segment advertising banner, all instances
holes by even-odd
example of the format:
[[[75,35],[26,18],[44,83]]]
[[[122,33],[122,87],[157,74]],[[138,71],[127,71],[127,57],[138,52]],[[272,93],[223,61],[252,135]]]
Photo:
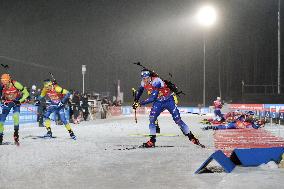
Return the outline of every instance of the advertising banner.
[[[229,108],[233,110],[253,110],[251,111],[256,110],[261,110],[259,111],[263,110],[264,106],[263,104],[229,104]]]
[[[23,123],[33,123],[37,121],[37,107],[33,105],[27,104],[22,104],[20,110],[20,124]],[[6,125],[12,125],[14,124],[13,119],[13,110],[12,108],[6,119],[5,124]],[[2,106],[0,106],[0,112],[2,115]]]

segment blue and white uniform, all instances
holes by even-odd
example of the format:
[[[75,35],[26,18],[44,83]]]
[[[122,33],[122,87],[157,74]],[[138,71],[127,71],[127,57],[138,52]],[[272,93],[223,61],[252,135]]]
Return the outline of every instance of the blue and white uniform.
[[[160,114],[165,110],[167,110],[171,113],[172,117],[176,124],[178,124],[184,135],[186,135],[190,132],[189,128],[181,119],[179,111],[175,103],[174,98],[172,91],[168,88],[164,81],[163,81],[158,77],[152,77],[152,79],[150,83],[149,84],[145,84],[142,79],[141,84],[141,85],[138,90],[136,97],[139,100],[144,90],[145,89],[152,94],[145,100],[141,101],[140,102],[141,105],[146,105],[152,103],[153,103],[152,108],[150,114],[150,122],[149,127],[150,131],[150,135],[156,135],[156,131],[155,122]]]

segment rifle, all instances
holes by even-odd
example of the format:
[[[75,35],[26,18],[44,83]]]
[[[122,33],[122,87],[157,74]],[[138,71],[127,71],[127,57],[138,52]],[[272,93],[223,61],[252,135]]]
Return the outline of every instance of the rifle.
[[[5,65],[1,63],[1,65],[4,69],[8,70],[9,69],[9,65],[5,64],[7,65]]]
[[[164,81],[168,88],[174,93],[178,96],[180,96],[180,94],[181,94],[185,95],[186,94],[182,92],[184,91],[180,91],[177,87],[172,81],[164,79],[160,77],[159,76],[155,71],[148,68],[144,66],[139,62],[136,62],[132,63],[143,68],[144,71],[149,71],[150,73],[150,77],[158,77],[163,81]],[[172,77],[172,75],[173,74],[169,73],[170,77]]]
[[[58,83],[57,82],[52,73],[50,71],[49,73],[51,77],[52,81],[52,82],[54,85]]]
[[[136,96],[136,92],[137,92],[133,87],[132,90],[132,94],[134,98],[134,102],[137,102]],[[136,108],[134,109],[135,113],[135,121],[137,124],[137,115]]]

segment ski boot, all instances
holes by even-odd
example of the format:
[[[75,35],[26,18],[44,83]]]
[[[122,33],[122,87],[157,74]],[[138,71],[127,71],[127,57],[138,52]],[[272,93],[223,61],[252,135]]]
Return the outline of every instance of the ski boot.
[[[76,140],[76,137],[72,130],[69,131],[70,137],[74,140]]]
[[[188,134],[187,135],[190,141],[194,144],[199,146],[203,148],[205,148],[205,146],[199,142],[199,141],[191,132]]]
[[[156,135],[152,135],[150,138],[150,140],[145,143],[143,143],[142,147],[145,148],[154,148],[155,146],[156,139]]]
[[[48,130],[46,134],[45,133],[44,138],[52,138],[52,131],[50,130]]]
[[[15,145],[19,146],[19,137],[18,130],[14,130],[14,141]]]
[[[2,145],[3,141],[3,133],[0,133],[0,145]]]

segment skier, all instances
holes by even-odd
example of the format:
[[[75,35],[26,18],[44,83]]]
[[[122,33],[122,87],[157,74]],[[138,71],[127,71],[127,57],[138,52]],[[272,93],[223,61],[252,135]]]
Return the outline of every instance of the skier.
[[[218,121],[223,121],[225,120],[222,113],[221,112],[222,105],[221,98],[222,97],[217,97],[217,99],[213,102],[214,108],[215,119]]]
[[[151,75],[150,71],[143,69],[141,72],[142,81],[135,98],[135,100],[132,106],[134,110],[140,106],[148,104],[153,102],[152,108],[150,114],[150,122],[149,126],[150,132],[150,140],[145,143],[143,143],[143,147],[150,148],[155,147],[156,137],[156,131],[155,122],[162,111],[163,112],[166,108],[170,112],[176,124],[178,124],[184,135],[188,137],[191,142],[204,148],[205,146],[200,143],[198,139],[194,136],[187,125],[182,121],[178,110],[174,100],[174,96],[173,92],[169,89],[163,80],[158,77],[155,77]],[[139,100],[144,90],[145,89],[152,92],[149,98],[143,101],[139,101]]]
[[[20,83],[14,80],[12,80],[10,75],[6,73],[3,73],[1,77],[1,83],[0,94],[2,101],[2,113],[0,116],[0,145],[2,144],[3,140],[4,123],[6,119],[7,116],[12,108],[13,108],[14,132],[14,141],[16,145],[19,145],[19,122],[20,106],[29,96],[29,92],[28,92],[26,87],[25,87]]]
[[[42,90],[41,94],[38,98],[35,105],[39,105],[41,99],[45,97],[47,95],[50,99],[50,105],[48,105],[45,113],[44,114],[45,122],[44,124],[47,130],[47,134],[43,136],[47,138],[52,138],[52,133],[50,125],[51,125],[51,121],[49,117],[51,113],[55,112],[53,113],[59,114],[59,116],[69,133],[71,138],[75,140],[76,140],[76,137],[71,128],[69,122],[65,119],[64,105],[67,101],[70,95],[70,94],[67,90],[62,88],[56,83],[48,79],[44,80],[44,86]]]
[[[214,129],[212,130],[217,130],[234,129],[242,129],[251,128],[258,129],[264,126],[265,122],[262,120],[245,121],[237,120],[238,121],[229,122],[229,123],[225,125],[221,125],[207,126],[201,129],[205,130]]]

